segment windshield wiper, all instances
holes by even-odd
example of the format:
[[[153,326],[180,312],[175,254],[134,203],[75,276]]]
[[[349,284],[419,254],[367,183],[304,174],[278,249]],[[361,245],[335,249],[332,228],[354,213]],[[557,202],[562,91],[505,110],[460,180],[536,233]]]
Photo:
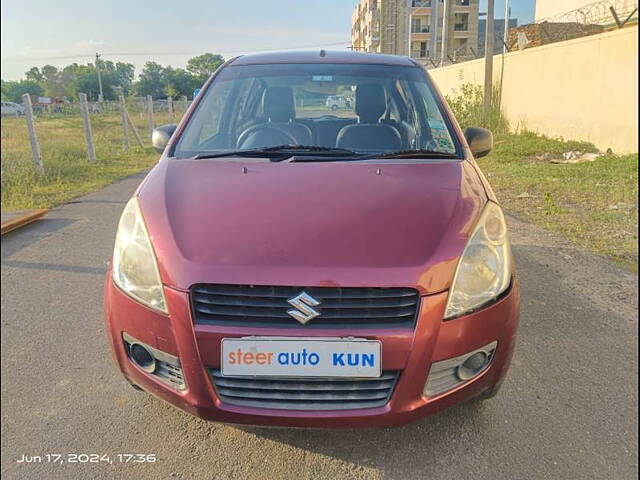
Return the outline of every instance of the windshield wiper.
[[[275,161],[281,161],[296,155],[311,155],[334,156],[342,157],[347,156],[355,156],[359,153],[347,149],[318,146],[312,146],[288,144],[274,146],[250,149],[243,149],[214,153],[202,153],[195,156],[195,159],[204,159],[228,157],[240,156],[253,157],[268,157]]]
[[[373,154],[367,158],[383,159],[404,158],[413,158],[418,159],[433,158],[454,159],[458,159],[457,155],[453,153],[427,149],[408,149],[378,154]]]
[[[331,155],[323,158],[338,158],[345,161],[353,161],[385,159],[458,159],[457,155],[452,153],[426,149],[417,149],[413,150],[402,150],[383,153],[375,153],[367,154],[352,152],[348,155],[342,154]],[[318,160],[318,156],[309,155],[301,158],[296,154],[291,158],[290,162],[299,162],[314,161]],[[340,149],[333,149],[339,151]]]

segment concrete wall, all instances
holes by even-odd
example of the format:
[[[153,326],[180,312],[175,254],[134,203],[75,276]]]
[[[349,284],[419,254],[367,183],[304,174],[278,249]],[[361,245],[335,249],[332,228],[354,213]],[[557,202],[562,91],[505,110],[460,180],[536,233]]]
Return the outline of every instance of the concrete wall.
[[[513,129],[520,127],[555,137],[590,141],[603,151],[610,147],[616,153],[638,152],[638,25],[623,29],[510,53],[504,56],[504,78],[502,94],[502,107]],[[428,71],[442,92],[446,95],[454,94],[461,83],[474,83],[480,85],[484,84],[484,60],[475,60]],[[494,57],[494,86],[499,84],[503,62],[501,54]]]

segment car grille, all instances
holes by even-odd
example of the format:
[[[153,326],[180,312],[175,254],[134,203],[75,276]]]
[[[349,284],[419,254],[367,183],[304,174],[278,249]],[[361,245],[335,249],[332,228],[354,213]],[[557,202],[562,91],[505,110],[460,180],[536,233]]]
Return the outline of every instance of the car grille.
[[[191,287],[191,300],[195,323],[234,326],[283,327],[304,328],[386,327],[414,326],[420,298],[417,290],[411,288],[307,287],[200,284]],[[320,315],[303,325],[286,312],[294,308],[287,302],[304,291],[321,303],[313,307]]]
[[[374,379],[334,378],[310,378],[264,377],[244,377],[222,376],[220,370],[209,369],[218,396],[224,403],[254,408],[300,410],[342,410],[381,407],[389,401],[398,377],[398,372],[383,372],[382,376]]]

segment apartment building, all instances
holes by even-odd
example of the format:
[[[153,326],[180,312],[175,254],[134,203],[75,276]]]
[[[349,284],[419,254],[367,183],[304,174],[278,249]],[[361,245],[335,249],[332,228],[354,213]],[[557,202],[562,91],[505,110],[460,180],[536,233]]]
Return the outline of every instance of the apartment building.
[[[407,41],[409,33],[409,26],[408,21],[411,3],[406,0],[360,0],[354,9],[352,17],[352,49],[371,52],[409,55]]]
[[[445,53],[443,61],[447,63],[474,57],[478,39],[478,0],[360,0],[354,10],[352,18],[352,48],[364,51],[405,55],[410,55],[428,66],[440,61],[443,42]]]

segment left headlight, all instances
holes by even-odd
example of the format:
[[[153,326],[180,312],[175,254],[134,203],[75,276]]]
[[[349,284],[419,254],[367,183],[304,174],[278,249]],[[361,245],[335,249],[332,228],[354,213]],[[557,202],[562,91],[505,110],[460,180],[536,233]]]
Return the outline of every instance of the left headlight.
[[[114,249],[112,269],[114,282],[121,289],[136,300],[151,308],[167,314],[166,302],[154,252],[137,200],[134,196],[128,202],[123,212],[119,222]]]
[[[509,287],[512,273],[512,259],[506,224],[501,208],[490,200],[485,207],[459,261],[448,299],[444,318],[449,319],[473,311],[494,300]]]

